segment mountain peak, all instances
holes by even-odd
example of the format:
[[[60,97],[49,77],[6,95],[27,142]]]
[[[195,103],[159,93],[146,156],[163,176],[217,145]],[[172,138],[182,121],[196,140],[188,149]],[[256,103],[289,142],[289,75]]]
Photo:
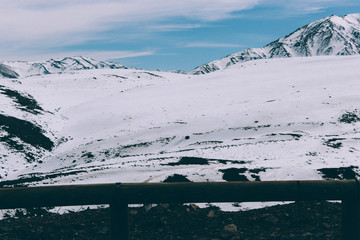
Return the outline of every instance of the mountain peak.
[[[262,48],[250,48],[234,54],[229,55],[219,60],[214,61],[198,67],[189,73],[192,74],[203,74],[223,69],[235,64],[242,62],[259,59],[276,58],[301,57],[331,55],[355,55],[360,54],[360,13],[350,14],[344,16],[340,16],[332,15],[306,25],[283,37],[266,45]]]

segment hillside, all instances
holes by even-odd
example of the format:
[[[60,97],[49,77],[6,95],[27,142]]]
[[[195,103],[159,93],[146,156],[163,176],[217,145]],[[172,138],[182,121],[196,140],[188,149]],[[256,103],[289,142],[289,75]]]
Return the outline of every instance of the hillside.
[[[360,116],[358,105],[358,98],[360,70],[358,66],[359,56],[337,56],[260,60],[246,62],[241,65],[234,65],[226,70],[200,76],[129,69],[108,69],[76,70],[61,74],[51,74],[15,79],[0,78],[1,117],[2,121],[0,151],[2,185],[17,184],[49,184],[111,182],[160,182],[172,177],[183,177],[190,181],[275,180],[308,179],[343,179],[358,176],[360,150],[358,144],[360,137],[358,129]],[[18,131],[24,129],[29,132]]]

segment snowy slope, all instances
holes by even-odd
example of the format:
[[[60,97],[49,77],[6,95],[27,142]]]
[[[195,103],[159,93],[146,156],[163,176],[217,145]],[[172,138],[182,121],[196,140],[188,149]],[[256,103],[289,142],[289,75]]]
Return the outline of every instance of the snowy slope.
[[[4,61],[0,63],[0,75],[6,77],[15,78],[19,76],[24,77],[36,75],[42,75],[54,73],[63,73],[70,72],[76,70],[99,69],[126,69],[126,67],[120,64],[116,63],[112,63],[100,61],[95,60],[91,58],[78,56],[79,57],[68,57],[61,59],[52,59],[45,61],[32,62],[20,61]],[[3,74],[3,72],[6,73],[6,70],[2,71],[2,68],[5,68],[14,73],[9,75],[10,74]]]
[[[355,177],[359,172],[360,140],[359,124],[360,56],[334,56],[261,60],[251,61],[229,67],[225,70],[205,75],[193,75],[125,69],[101,69],[74,71],[69,73],[27,77],[16,80],[0,79],[0,85],[36,100],[38,108],[29,110],[0,89],[1,105],[0,116],[9,116],[33,123],[40,128],[39,132],[54,144],[49,148],[30,144],[28,152],[36,155],[35,159],[28,161],[25,153],[3,140],[0,145],[2,166],[7,166],[1,170],[2,185],[14,183],[34,184],[96,182],[160,182],[175,174],[182,175],[193,181],[316,179],[327,178],[338,179]],[[16,137],[16,133],[7,138],[29,146],[23,138]],[[0,134],[3,138],[10,135],[8,128],[2,126]]]
[[[329,55],[355,55],[360,53],[360,14],[351,14],[341,17],[333,15],[320,20],[316,21],[298,29],[292,33],[273,42],[262,48],[250,48],[238,53],[232,54],[223,58],[195,68],[190,74],[203,74],[223,69],[235,64],[256,59],[283,58],[292,57],[303,57]]]

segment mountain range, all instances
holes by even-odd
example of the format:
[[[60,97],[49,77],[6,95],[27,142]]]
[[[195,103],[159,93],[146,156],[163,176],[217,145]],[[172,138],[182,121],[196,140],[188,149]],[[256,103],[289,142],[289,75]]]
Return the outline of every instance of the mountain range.
[[[360,176],[359,164],[360,116],[359,100],[360,82],[359,57],[355,47],[358,42],[356,22],[359,15],[354,14],[343,17],[332,16],[308,25],[270,44],[262,49],[253,49],[251,54],[273,53],[272,57],[256,58],[243,61],[234,53],[234,60],[229,65],[230,56],[217,62],[220,71],[196,75],[125,68],[123,65],[97,61],[83,56],[38,62],[1,62],[0,67],[3,77],[0,77],[0,186],[119,182],[201,181],[235,181],[326,179],[348,179]],[[330,35],[327,45],[316,44]],[[331,54],[336,56],[311,56],[315,54]],[[353,33],[345,39],[344,32]],[[341,28],[339,23],[345,23],[345,27]],[[289,56],[310,56],[305,58]]]
[[[299,57],[321,56],[332,55],[355,55],[360,53],[360,14],[349,14],[344,16],[339,16],[333,15],[311,23],[300,28],[291,33],[272,42],[261,48],[249,48],[237,53],[231,54],[225,57],[197,67],[188,73],[195,75],[204,74],[224,69],[232,65],[248,61],[260,59]],[[75,70],[94,69],[119,69],[128,68],[121,64],[98,61],[91,58],[78,56],[79,57],[68,57],[61,59],[52,59],[45,61],[34,62],[16,61],[6,61],[0,62],[0,76],[9,78],[13,78],[64,72]],[[177,73],[185,73],[182,70]]]
[[[360,53],[360,14],[350,14],[345,16],[337,16],[333,15],[319,20],[302,27],[287,35],[275,41],[268,44],[262,48],[250,48],[240,52],[229,55],[221,59],[213,61],[198,67],[190,72],[192,74],[203,74],[224,69],[232,65],[252,60],[261,59],[300,57],[331,55],[355,55]]]
[[[0,62],[0,76],[11,78],[25,77],[37,75],[43,75],[57,73],[63,73],[76,70],[101,69],[124,69],[128,68],[120,64],[94,60],[94,59],[86,57],[79,56],[77,57],[67,57],[60,59],[52,59],[45,61],[32,62],[20,61],[6,61]]]

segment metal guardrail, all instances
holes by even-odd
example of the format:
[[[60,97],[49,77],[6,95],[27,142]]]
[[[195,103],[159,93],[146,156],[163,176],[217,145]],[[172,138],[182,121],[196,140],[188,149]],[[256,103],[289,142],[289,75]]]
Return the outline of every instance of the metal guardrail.
[[[125,183],[103,184],[50,186],[9,188],[0,188],[0,209],[24,208],[35,207],[60,206],[110,204],[111,220],[111,240],[128,240],[128,204],[159,203],[190,203],[213,202],[245,202],[290,201],[331,200],[342,200],[342,232],[343,240],[360,240],[360,185],[357,180],[336,180],[334,181],[275,181],[253,182],[214,182],[192,183]]]

